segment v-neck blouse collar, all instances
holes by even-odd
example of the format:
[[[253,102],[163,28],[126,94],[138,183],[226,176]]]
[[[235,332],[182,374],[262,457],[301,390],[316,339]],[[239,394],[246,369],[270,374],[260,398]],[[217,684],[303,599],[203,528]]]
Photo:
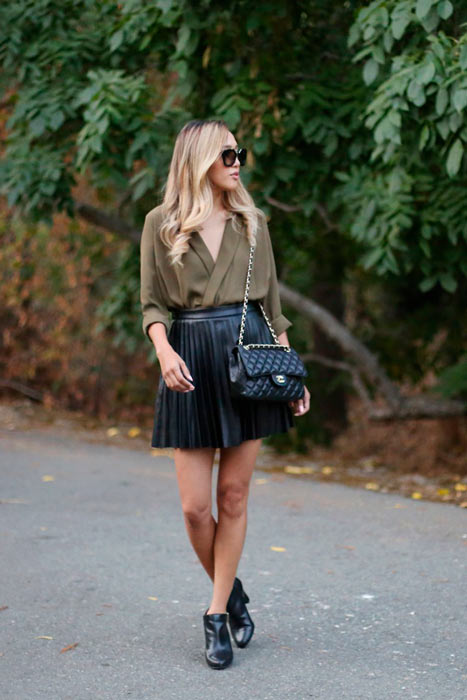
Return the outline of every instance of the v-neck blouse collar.
[[[212,256],[207,245],[198,230],[193,231],[189,243],[199,256],[204,264],[208,273],[211,274],[218,264],[222,264],[222,258],[225,257],[225,248],[230,249],[233,242],[234,236],[239,233],[233,228],[232,221],[232,217],[229,217],[225,223],[220,245],[215,262]]]
[[[232,217],[229,217],[225,223],[223,234],[216,261],[212,257],[210,252],[206,244],[198,231],[194,231],[190,239],[189,244],[198,255],[203,263],[209,275],[209,279],[204,293],[202,305],[207,306],[214,304],[214,297],[225,275],[233,261],[240,241],[240,237],[244,235],[242,229],[238,231],[233,226]]]

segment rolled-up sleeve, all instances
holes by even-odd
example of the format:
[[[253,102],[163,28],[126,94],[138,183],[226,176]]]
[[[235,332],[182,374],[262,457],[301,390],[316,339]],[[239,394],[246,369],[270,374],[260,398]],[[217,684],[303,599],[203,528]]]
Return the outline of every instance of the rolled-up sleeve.
[[[276,334],[279,335],[293,325],[287,317],[283,315],[282,311],[278,285],[277,274],[273,250],[268,227],[265,217],[263,223],[263,228],[266,248],[269,259],[270,275],[268,291],[264,299],[263,304],[264,309]]]
[[[140,244],[140,298],[142,314],[142,326],[144,334],[150,339],[148,332],[149,326],[155,322],[162,322],[166,327],[167,334],[169,333],[171,325],[170,313],[161,293],[160,282],[155,260],[154,235],[153,223],[151,219],[147,214],[144,224]]]

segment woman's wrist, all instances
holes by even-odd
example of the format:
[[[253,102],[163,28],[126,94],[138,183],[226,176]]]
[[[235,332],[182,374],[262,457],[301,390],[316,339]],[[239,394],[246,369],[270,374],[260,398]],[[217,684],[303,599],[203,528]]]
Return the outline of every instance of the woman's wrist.
[[[279,341],[282,345],[286,345],[290,347],[290,344],[287,336],[287,332],[285,331],[282,332],[282,333],[277,336]]]
[[[169,342],[167,338],[167,333],[165,323],[157,321],[151,324],[148,328],[148,335],[153,343],[157,355],[159,358],[160,353],[166,350],[171,347]]]

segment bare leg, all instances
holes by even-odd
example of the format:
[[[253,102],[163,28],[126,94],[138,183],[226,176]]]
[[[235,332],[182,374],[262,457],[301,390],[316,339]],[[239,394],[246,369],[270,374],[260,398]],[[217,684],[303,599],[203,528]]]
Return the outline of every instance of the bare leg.
[[[215,452],[215,448],[175,448],[174,453],[176,471],[182,508],[187,532],[192,545],[202,564],[211,579],[214,580],[214,549],[213,545],[217,523],[212,515],[212,471]]]
[[[231,592],[245,539],[247,526],[247,507],[250,483],[256,460],[261,444],[261,439],[243,441],[239,446],[220,449],[219,471],[217,489],[218,522],[215,531],[214,548],[214,588],[211,604],[207,612],[208,614],[226,612],[227,602]]]

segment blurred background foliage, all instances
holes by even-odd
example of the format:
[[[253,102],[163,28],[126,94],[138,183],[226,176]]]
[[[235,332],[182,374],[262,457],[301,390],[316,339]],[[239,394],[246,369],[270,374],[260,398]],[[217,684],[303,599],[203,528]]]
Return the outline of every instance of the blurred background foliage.
[[[372,350],[391,378],[410,391],[428,388],[445,396],[467,398],[466,321],[467,297],[466,148],[467,140],[467,5],[443,0],[383,0],[330,4],[324,0],[251,2],[204,0],[125,0],[17,0],[0,6],[0,67],[2,150],[0,162],[0,186],[4,197],[0,261],[2,374],[42,390],[45,399],[105,415],[151,416],[158,369],[152,347],[142,335],[139,302],[139,235],[146,212],[160,203],[175,136],[188,119],[222,117],[249,152],[248,165],[241,174],[257,203],[269,216],[279,278],[328,309]],[[280,447],[305,449],[313,442],[328,443],[347,427],[353,390],[347,372],[309,362],[312,410],[297,422],[296,433],[271,440]],[[295,347],[339,360],[341,350],[312,323],[285,306],[284,313],[294,322],[288,336]],[[80,219],[77,202],[86,202],[130,226],[128,240]]]

